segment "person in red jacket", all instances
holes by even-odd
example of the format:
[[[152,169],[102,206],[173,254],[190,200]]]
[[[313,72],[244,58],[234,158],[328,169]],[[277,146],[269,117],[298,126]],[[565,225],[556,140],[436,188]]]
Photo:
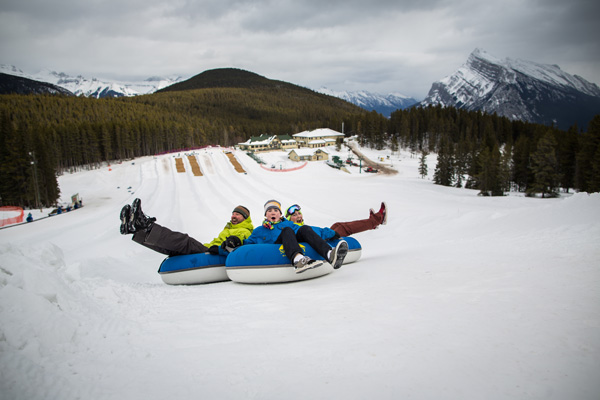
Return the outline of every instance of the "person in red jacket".
[[[332,225],[329,229],[334,231],[339,236],[349,236],[361,232],[378,228],[381,225],[386,225],[387,221],[387,210],[386,203],[382,201],[379,212],[375,213],[371,208],[369,218],[365,219],[346,222],[338,222]],[[286,218],[291,221],[300,226],[304,225],[304,221],[300,206],[296,204],[289,207],[286,212]],[[314,230],[324,239],[328,240],[336,237],[326,228],[318,228]]]

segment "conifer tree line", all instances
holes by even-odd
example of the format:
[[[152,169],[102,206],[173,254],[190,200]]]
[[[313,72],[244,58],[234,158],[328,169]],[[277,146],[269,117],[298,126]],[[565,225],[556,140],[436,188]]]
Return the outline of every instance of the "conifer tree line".
[[[388,121],[374,112],[356,118],[352,125],[359,137],[362,145],[368,145],[379,150],[389,146],[394,152],[399,146],[411,150],[415,155],[420,154],[425,165],[427,153],[437,153],[437,162],[433,178],[436,184],[477,189],[484,195],[498,196],[512,190],[548,197],[556,196],[560,189],[567,191],[571,189],[588,192],[600,192],[600,113],[590,122],[586,132],[580,132],[576,124],[567,131],[543,125],[510,120],[506,118],[475,111],[466,111],[450,107],[432,106],[425,108],[414,108],[394,111]],[[420,165],[419,172],[422,176],[426,167]]]
[[[320,128],[340,129],[343,122],[347,134],[357,134],[362,145],[382,149],[388,146],[395,152],[401,147],[410,149],[414,154],[423,154],[419,173],[426,171],[426,153],[436,153],[438,158],[434,182],[442,185],[474,188],[487,195],[500,195],[509,190],[553,196],[559,188],[592,192],[600,190],[600,115],[590,122],[587,132],[581,133],[576,125],[565,132],[552,127],[509,120],[495,115],[441,107],[413,108],[394,112],[389,119],[375,112],[367,112],[355,106],[324,95],[308,97],[283,87],[264,91],[230,88],[205,89],[160,93],[129,98],[99,99],[45,95],[0,95],[0,200],[2,204],[29,207],[54,205],[60,195],[56,176],[70,170],[97,168],[107,162],[116,162],[142,156],[208,145],[233,145],[262,134],[289,134]]]
[[[69,171],[98,168],[105,162],[117,162],[142,156],[210,145],[233,145],[262,134],[287,134],[325,127],[337,129],[348,116],[363,113],[358,107],[324,95],[304,96],[286,88],[263,90],[227,88],[214,88],[163,93],[127,98],[99,99],[50,95],[0,95],[0,200],[2,205],[15,205],[29,208],[54,205],[60,196],[56,175]]]

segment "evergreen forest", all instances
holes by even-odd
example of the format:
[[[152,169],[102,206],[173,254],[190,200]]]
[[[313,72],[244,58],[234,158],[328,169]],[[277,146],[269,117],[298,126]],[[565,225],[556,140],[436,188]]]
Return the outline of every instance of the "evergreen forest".
[[[436,152],[438,160],[433,179],[437,184],[478,189],[482,195],[501,195],[510,190],[522,191],[530,195],[556,196],[560,190],[600,191],[600,115],[596,116],[584,131],[575,126],[566,131],[542,125],[525,123],[483,113],[436,107],[406,109],[394,112],[389,119],[375,112],[369,112],[336,98],[285,85],[273,85],[266,87],[225,87],[162,91],[149,95],[125,98],[99,99],[58,95],[0,95],[0,205],[14,205],[29,208],[54,205],[60,195],[57,176],[66,172],[98,168],[105,164],[150,155],[211,145],[231,146],[261,134],[291,134],[321,128],[329,128],[340,131],[343,123],[346,135],[357,135],[361,145],[396,151],[401,147],[409,149],[425,163],[427,154]]]
[[[544,125],[523,122],[475,111],[468,111],[452,108],[443,108],[439,106],[396,111],[392,114],[386,129],[393,134],[388,138],[378,134],[378,128],[363,132],[361,136],[362,143],[372,143],[381,148],[387,140],[393,149],[399,146],[410,149],[415,153],[421,153],[424,159],[428,153],[437,153],[437,162],[433,179],[436,184],[477,189],[481,195],[498,196],[512,190],[526,193],[531,196],[556,197],[561,189],[568,193],[571,189],[587,192],[600,192],[600,114],[596,115],[590,122],[585,132],[574,125],[566,131]]]

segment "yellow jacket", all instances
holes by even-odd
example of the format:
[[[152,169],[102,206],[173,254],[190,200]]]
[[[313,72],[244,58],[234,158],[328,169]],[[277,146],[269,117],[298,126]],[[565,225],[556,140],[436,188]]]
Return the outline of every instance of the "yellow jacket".
[[[251,235],[254,228],[252,222],[251,218],[250,216],[240,223],[235,225],[230,222],[227,223],[224,229],[220,232],[218,236],[209,243],[204,245],[209,248],[215,245],[219,246],[230,236],[237,236],[242,242],[246,239]]]

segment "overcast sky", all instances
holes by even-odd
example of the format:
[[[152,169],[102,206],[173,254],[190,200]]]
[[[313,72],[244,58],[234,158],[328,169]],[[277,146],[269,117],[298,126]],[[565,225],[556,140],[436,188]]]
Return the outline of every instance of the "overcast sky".
[[[0,64],[14,65],[27,73],[34,74],[44,69],[92,78],[119,80],[140,80],[152,76],[181,76],[188,78],[209,69],[227,67],[241,68],[272,79],[278,79],[314,89],[324,86],[334,90],[364,90],[382,93],[398,92],[420,99],[425,97],[433,82],[451,74],[462,65],[474,48],[481,48],[497,58],[519,58],[546,64],[557,64],[565,71],[600,85],[600,2],[595,0],[375,0],[66,0],[0,0]]]

